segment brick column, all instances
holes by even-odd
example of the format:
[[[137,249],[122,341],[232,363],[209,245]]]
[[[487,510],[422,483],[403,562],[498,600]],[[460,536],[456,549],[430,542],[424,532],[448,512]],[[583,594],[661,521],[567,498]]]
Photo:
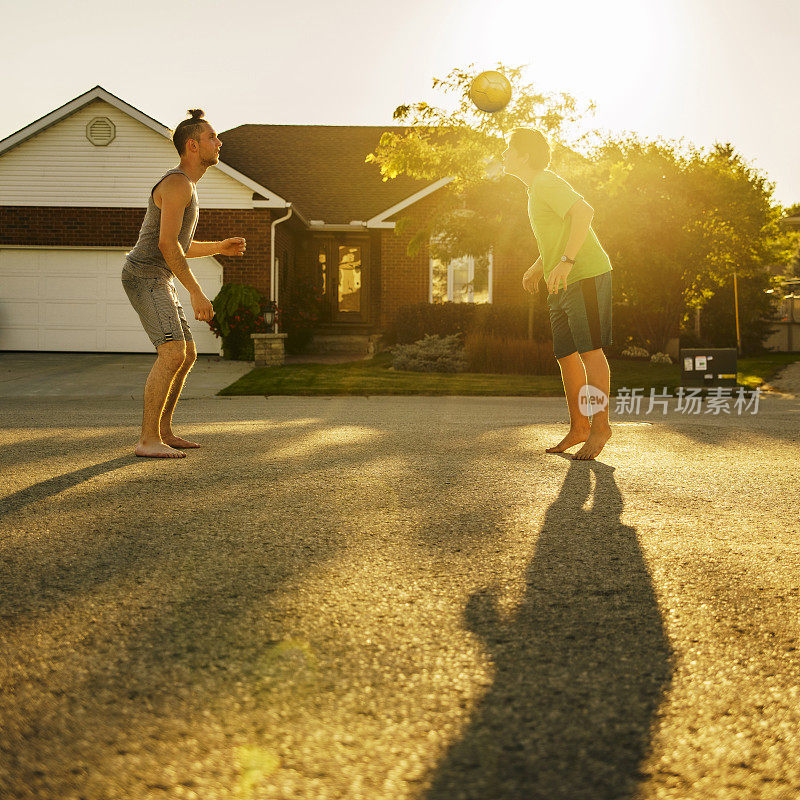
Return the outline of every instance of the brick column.
[[[284,344],[288,334],[282,333],[257,333],[251,335],[254,345],[255,367],[270,366],[278,366],[284,364]]]

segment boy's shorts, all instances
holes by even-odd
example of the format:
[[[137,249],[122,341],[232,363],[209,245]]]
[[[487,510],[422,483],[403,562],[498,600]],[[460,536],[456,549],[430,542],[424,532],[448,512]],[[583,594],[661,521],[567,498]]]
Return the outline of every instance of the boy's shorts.
[[[122,276],[122,285],[134,309],[138,314],[145,331],[156,348],[168,341],[193,341],[192,335],[181,304],[178,298],[174,284],[169,280],[161,278],[143,278],[123,269]]]
[[[612,343],[612,275],[609,271],[600,275],[577,281],[556,293],[549,294],[548,300],[553,338],[553,346],[556,359],[561,359],[575,352],[583,353],[601,348],[609,348]]]

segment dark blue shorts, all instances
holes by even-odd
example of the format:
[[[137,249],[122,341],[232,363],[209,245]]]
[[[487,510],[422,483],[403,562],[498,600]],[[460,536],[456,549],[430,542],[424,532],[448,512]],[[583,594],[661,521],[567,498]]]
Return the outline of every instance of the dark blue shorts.
[[[549,294],[548,299],[555,357],[559,359],[576,352],[581,353],[612,346],[612,273],[609,271],[598,276],[577,281],[556,293]]]

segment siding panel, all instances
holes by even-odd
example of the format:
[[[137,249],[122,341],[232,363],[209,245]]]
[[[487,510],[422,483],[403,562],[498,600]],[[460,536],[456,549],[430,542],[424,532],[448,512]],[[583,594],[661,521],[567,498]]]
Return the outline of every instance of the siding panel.
[[[98,100],[0,156],[0,205],[9,206],[126,207],[144,209],[153,184],[162,173],[178,164],[177,154],[171,142],[109,104]],[[201,208],[252,208],[252,191],[212,166],[197,185]],[[108,117],[116,127],[116,137],[108,146],[94,146],[86,137],[86,125],[97,116]]]

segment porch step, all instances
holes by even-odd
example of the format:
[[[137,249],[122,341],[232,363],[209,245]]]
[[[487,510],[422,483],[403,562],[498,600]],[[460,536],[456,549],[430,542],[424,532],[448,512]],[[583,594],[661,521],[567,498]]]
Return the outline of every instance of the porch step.
[[[309,349],[315,353],[345,353],[357,355],[372,355],[380,351],[380,334],[332,333],[315,333]]]

